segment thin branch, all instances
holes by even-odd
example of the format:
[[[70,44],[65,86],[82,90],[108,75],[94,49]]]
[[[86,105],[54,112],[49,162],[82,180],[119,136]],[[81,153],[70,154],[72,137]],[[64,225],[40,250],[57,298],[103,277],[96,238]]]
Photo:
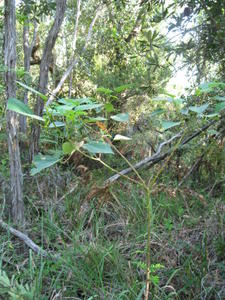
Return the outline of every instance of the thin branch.
[[[76,183],[72,188],[59,199],[58,198],[57,203],[60,202],[62,202],[67,196],[71,194],[77,189],[78,185],[78,183]]]
[[[20,231],[17,230],[10,226],[1,219],[0,220],[0,226],[4,229],[8,231],[12,234],[17,237],[21,240],[30,248],[36,253],[42,255],[40,256],[46,257],[50,254],[49,253],[41,248],[36,244],[26,235]]]
[[[192,173],[201,161],[204,155],[205,154],[202,154],[193,165],[188,172],[187,172],[178,185],[178,188],[182,187],[181,186]]]
[[[31,57],[32,50],[35,45],[37,37],[37,32],[38,28],[36,20],[34,20],[33,24],[34,28],[32,40],[30,44],[30,55]]]
[[[76,49],[77,38],[78,32],[79,19],[81,15],[81,11],[80,8],[81,4],[81,0],[78,0],[77,3],[77,9],[76,20],[74,32],[73,37],[72,47],[73,53],[73,55]]]

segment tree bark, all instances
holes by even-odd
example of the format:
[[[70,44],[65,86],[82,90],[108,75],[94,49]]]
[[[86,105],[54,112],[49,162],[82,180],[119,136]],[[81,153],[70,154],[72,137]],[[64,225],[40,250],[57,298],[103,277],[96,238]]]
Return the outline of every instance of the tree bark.
[[[6,114],[7,122],[7,133],[9,156],[10,168],[11,190],[11,205],[13,222],[17,225],[21,226],[25,224],[24,215],[24,208],[22,188],[23,186],[23,179],[20,155],[18,132],[19,132],[19,119],[17,114],[8,110]],[[16,71],[15,73],[16,65],[16,28],[15,5],[15,0],[5,0],[5,9],[4,20],[5,26],[4,49],[4,62],[6,71],[5,72],[6,97],[7,101],[11,98],[16,98]]]
[[[81,0],[78,0],[77,3],[77,10],[75,26],[74,30],[72,46],[72,52],[74,57],[77,45],[77,40],[78,30],[79,20],[81,13],[80,7],[81,5]],[[69,86],[69,91],[68,96],[70,99],[71,95],[72,86],[73,78],[73,73],[72,71],[70,75]]]
[[[146,12],[146,7],[143,5],[147,3],[147,1],[146,0],[142,0],[140,4],[140,9],[137,17],[133,27],[127,38],[124,40],[128,43],[130,43],[131,40],[140,33],[142,26],[142,18],[143,16]]]
[[[58,34],[64,18],[66,7],[67,0],[58,0],[57,3],[55,17],[54,22],[50,30],[46,39],[43,54],[41,60],[40,69],[39,82],[39,86],[38,90],[42,93],[45,94],[47,90],[48,81],[48,77],[49,67],[52,60],[52,51],[54,47]],[[39,149],[40,128],[39,124],[33,124],[32,128],[30,148],[30,159],[33,159],[34,154],[38,153]],[[36,115],[43,116],[44,103],[42,99],[38,96],[34,111]]]
[[[36,38],[37,29],[36,22],[34,22],[34,27],[33,38],[31,44],[29,42],[29,38],[30,30],[29,25],[29,21],[28,19],[27,24],[24,24],[23,31],[23,40],[24,60],[24,69],[26,73],[25,74],[24,79],[26,84],[29,85],[29,81],[30,63],[32,50],[35,44]],[[20,118],[20,131],[24,134],[26,134],[27,128],[27,117],[21,115]],[[26,89],[24,92],[24,99],[23,101],[26,105],[28,102],[28,92]]]

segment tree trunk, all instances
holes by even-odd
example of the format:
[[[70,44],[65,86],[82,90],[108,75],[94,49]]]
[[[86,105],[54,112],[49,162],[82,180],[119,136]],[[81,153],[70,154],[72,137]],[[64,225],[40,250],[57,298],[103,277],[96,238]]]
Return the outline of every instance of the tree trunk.
[[[49,66],[52,60],[52,51],[54,47],[61,25],[62,24],[66,8],[66,4],[67,0],[58,0],[56,10],[54,22],[50,30],[46,39],[43,54],[41,60],[40,68],[39,85],[39,89],[38,89],[41,93],[45,94],[47,90]],[[34,154],[39,153],[39,148],[40,128],[39,124],[33,124],[32,129],[31,135],[30,154],[30,158],[32,161]],[[43,116],[44,103],[42,99],[38,96],[34,111],[36,115]]]
[[[73,55],[71,59],[70,64],[66,70],[63,74],[57,86],[52,92],[46,104],[46,106],[49,106],[53,101],[56,95],[61,89],[64,83],[73,70],[73,69],[78,63],[80,59],[79,57],[75,57],[75,55]],[[94,26],[101,12],[101,8],[99,7],[98,7],[95,15],[89,27],[88,33],[86,37],[85,44],[82,50],[82,54],[84,54],[86,51],[88,46],[91,39],[92,34]]]
[[[9,154],[10,169],[11,189],[11,205],[13,222],[18,225],[24,225],[24,207],[22,191],[23,183],[22,170],[20,157],[19,140],[18,136],[19,128],[19,119],[17,114],[11,111],[7,111],[7,134]],[[15,0],[5,0],[5,21],[4,54],[5,74],[6,96],[7,99],[16,97],[16,74],[15,70],[16,66],[16,28],[15,5]]]
[[[26,84],[29,85],[29,81],[30,75],[29,77],[30,67],[30,63],[32,50],[35,44],[36,39],[37,25],[35,21],[34,23],[34,27],[33,38],[31,44],[29,42],[30,29],[29,26],[29,20],[27,20],[26,23],[23,28],[23,40],[24,60],[24,69],[26,73],[25,74],[24,79]],[[20,118],[20,131],[24,134],[26,134],[27,130],[27,117],[21,115]],[[27,104],[28,102],[28,92],[26,89],[24,92],[24,103]]]

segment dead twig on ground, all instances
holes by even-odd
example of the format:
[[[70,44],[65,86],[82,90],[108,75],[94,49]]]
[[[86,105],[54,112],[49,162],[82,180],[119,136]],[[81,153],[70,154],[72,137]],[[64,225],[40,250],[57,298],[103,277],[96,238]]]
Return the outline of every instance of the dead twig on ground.
[[[40,247],[36,244],[26,235],[20,231],[10,226],[1,219],[0,220],[0,226],[4,229],[8,231],[12,234],[17,237],[21,240],[31,249],[36,253],[41,255],[41,256],[45,257],[49,256],[49,253]]]

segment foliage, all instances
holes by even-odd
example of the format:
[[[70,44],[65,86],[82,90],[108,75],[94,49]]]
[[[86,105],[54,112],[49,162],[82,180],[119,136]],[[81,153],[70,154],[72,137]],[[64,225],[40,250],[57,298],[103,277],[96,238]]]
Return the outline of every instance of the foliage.
[[[178,30],[181,42],[178,42],[176,48],[177,53],[182,55],[186,64],[187,64],[190,69],[197,65],[197,77],[199,81],[205,77],[209,80],[214,80],[213,76],[217,76],[218,79],[224,79],[225,68],[224,51],[224,42],[225,18],[224,5],[223,1],[203,1],[193,0],[187,1],[179,0],[177,3],[179,8],[174,16],[173,21],[170,26],[170,30]]]
[[[11,281],[8,277],[5,271],[0,270],[0,295],[7,295],[10,297],[7,299],[14,300],[18,299],[25,300],[30,300],[34,299],[34,290],[30,288],[27,284],[25,285],[20,284],[16,281],[15,281],[13,277],[12,277]]]
[[[39,67],[32,64],[29,74],[24,71],[24,54],[22,50],[23,25],[30,27],[28,41],[32,44],[32,31],[35,27],[40,38],[39,51],[45,50],[44,38],[52,23],[55,10],[55,1],[23,1],[17,5],[17,67],[15,71],[18,78],[16,98],[10,98],[6,106],[4,95],[0,99],[0,161],[0,183],[4,187],[0,193],[0,218],[8,218],[10,192],[8,163],[11,158],[7,153],[7,121],[4,113],[10,110],[28,118],[27,132],[19,135],[23,162],[24,196],[28,235],[49,252],[56,254],[57,259],[27,256],[27,249],[21,249],[9,233],[0,232],[0,296],[12,299],[50,299],[75,297],[79,299],[142,299],[146,291],[146,282],[152,284],[148,295],[153,299],[222,299],[224,291],[224,241],[223,196],[225,191],[224,130],[225,96],[223,44],[224,20],[224,9],[221,1],[137,1],[81,1],[81,12],[78,22],[76,18],[78,1],[68,1],[65,20],[53,51],[48,81],[48,90],[39,92]],[[166,83],[171,77],[180,54],[184,65],[196,72],[195,87],[190,87],[189,92],[179,98],[166,91]],[[166,154],[165,159],[134,172],[110,185],[107,180],[111,176],[147,158],[156,156],[164,144],[162,156]],[[32,136],[38,123],[40,132],[39,152],[33,158],[32,165],[27,158]],[[50,106],[46,104],[65,71],[75,59],[74,69]],[[169,40],[172,30],[180,36],[173,41]],[[198,137],[185,144],[181,143],[197,133]],[[0,80],[0,90],[5,91],[3,76]],[[0,73],[5,72],[1,56]],[[177,136],[176,142],[165,142]],[[0,15],[0,28],[5,22]],[[163,32],[166,25],[168,30],[168,36]],[[211,124],[207,130],[201,129]],[[98,17],[93,25],[97,11]]]

